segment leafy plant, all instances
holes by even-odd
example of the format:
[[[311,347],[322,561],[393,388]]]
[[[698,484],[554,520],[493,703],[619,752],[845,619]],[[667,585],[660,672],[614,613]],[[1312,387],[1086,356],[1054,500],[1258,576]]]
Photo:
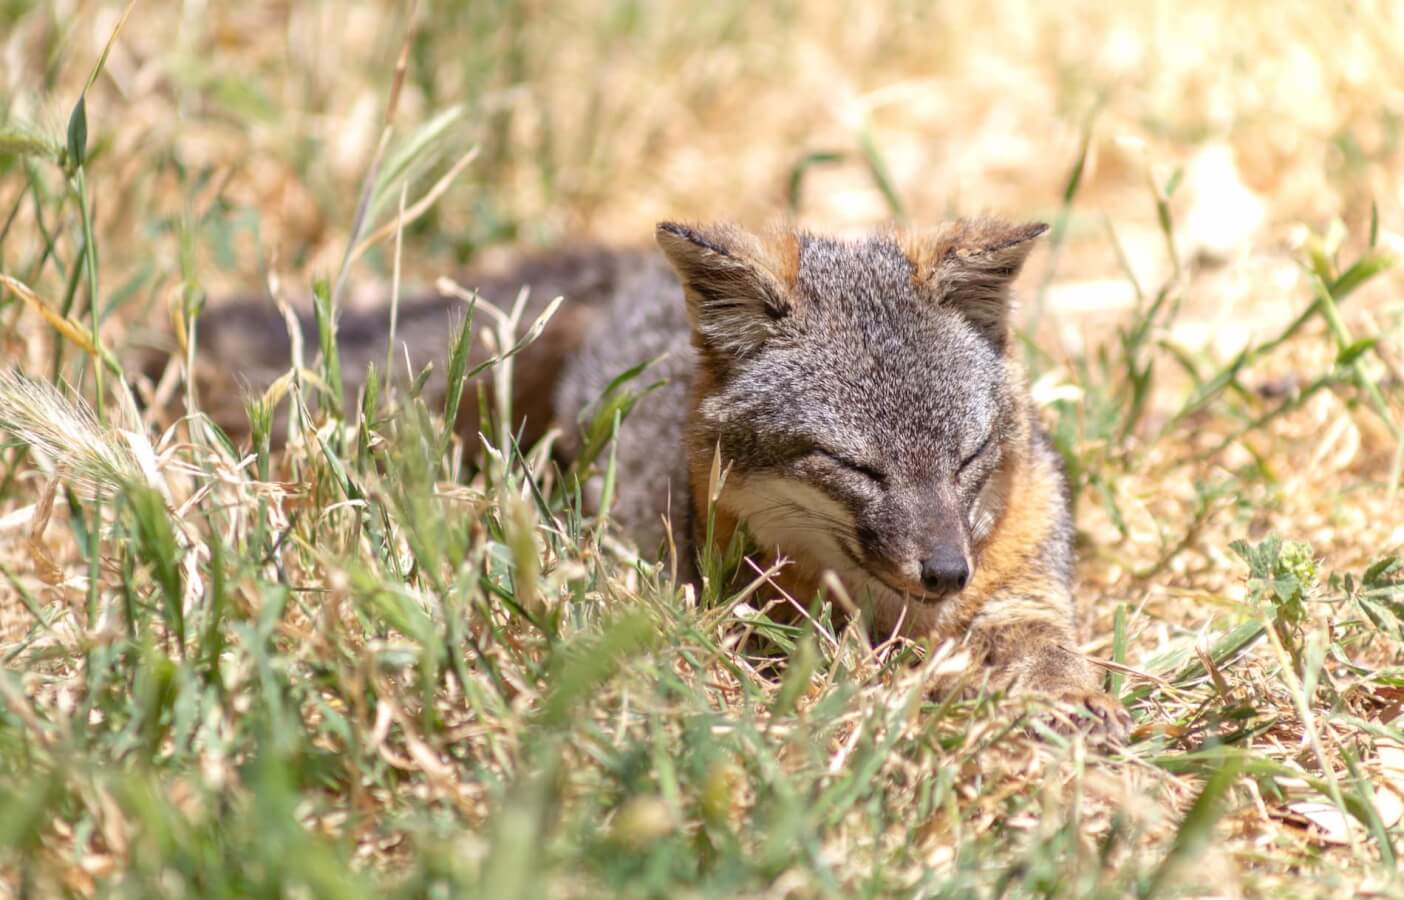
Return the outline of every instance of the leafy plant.
[[[1278,535],[1272,534],[1255,546],[1241,540],[1231,543],[1231,548],[1250,568],[1249,586],[1250,598],[1262,611],[1291,657],[1300,675],[1303,665],[1302,634],[1309,615],[1309,603],[1316,598],[1318,566],[1309,543],[1289,540],[1284,542]]]

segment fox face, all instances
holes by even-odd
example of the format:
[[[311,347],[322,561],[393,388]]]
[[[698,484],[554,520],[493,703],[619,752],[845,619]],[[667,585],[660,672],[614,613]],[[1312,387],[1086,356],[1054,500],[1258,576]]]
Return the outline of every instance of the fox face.
[[[881,235],[850,242],[787,231],[761,237],[728,227],[659,226],[658,240],[682,280],[698,361],[689,438],[691,457],[710,460],[716,447],[730,471],[718,506],[746,523],[755,542],[814,571],[833,570],[851,592],[934,605],[961,592],[977,574],[983,540],[1003,512],[1010,475],[1029,439],[1030,422],[1019,368],[1008,359],[1009,285],[1044,225],[955,222],[925,236]]]

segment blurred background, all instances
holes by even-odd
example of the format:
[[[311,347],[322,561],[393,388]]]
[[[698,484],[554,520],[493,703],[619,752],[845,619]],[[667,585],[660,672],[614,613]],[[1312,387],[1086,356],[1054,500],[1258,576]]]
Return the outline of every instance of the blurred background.
[[[302,288],[314,274],[336,272],[355,216],[359,187],[374,158],[404,33],[414,28],[389,154],[415,141],[407,199],[411,205],[471,146],[481,151],[406,234],[405,271],[425,278],[462,267],[493,246],[548,243],[583,235],[619,242],[647,242],[658,218],[730,218],[753,224],[790,214],[817,228],[852,230],[895,219],[926,224],[954,214],[989,213],[1053,221],[1056,239],[1031,262],[1026,290],[1062,313],[1059,340],[1075,350],[1086,321],[1104,321],[1176,273],[1156,201],[1164,198],[1186,289],[1180,338],[1231,345],[1294,311],[1280,299],[1298,286],[1297,258],[1307,235],[1363,244],[1377,203],[1380,240],[1399,241],[1404,103],[1404,11],[1394,2],[1239,2],[1235,0],[870,2],[555,0],[464,2],[152,2],[137,4],[88,96],[89,166],[105,289],[122,292],[113,328],[192,277],[211,295],[262,286],[269,271]],[[0,2],[4,117],[12,151],[19,133],[60,151],[71,107],[125,8],[121,2]],[[0,214],[13,220],[0,247],[0,268],[31,268],[45,241],[32,204],[17,202],[30,180],[61,191],[53,172],[12,152],[0,154]],[[367,257],[364,279],[389,273],[389,243]],[[55,296],[65,286],[45,282],[57,268],[37,267],[37,287]],[[399,191],[389,191],[375,211],[392,219]],[[1368,287],[1380,297],[1400,284],[1387,278]]]

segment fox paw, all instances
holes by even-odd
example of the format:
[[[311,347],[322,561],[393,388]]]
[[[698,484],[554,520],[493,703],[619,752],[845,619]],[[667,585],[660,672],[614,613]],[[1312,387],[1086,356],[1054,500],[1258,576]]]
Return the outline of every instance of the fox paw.
[[[1040,721],[1050,729],[1060,734],[1081,733],[1095,741],[1116,744],[1124,743],[1129,733],[1132,722],[1131,716],[1117,699],[1103,692],[1077,690],[1064,693],[1058,699],[1058,709],[1043,716]]]

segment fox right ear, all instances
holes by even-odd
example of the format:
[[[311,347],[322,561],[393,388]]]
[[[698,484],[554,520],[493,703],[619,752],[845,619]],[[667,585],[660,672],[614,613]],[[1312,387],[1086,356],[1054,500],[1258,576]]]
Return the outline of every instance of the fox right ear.
[[[719,225],[696,228],[668,221],[657,225],[656,240],[677,274],[684,289],[695,344],[704,351],[736,357],[755,350],[774,333],[774,325],[793,311],[791,290],[797,247],[792,234],[767,242],[734,226]]]
[[[1013,224],[993,219],[963,219],[945,225],[933,234],[906,236],[904,249],[913,267],[913,278],[932,293],[936,302],[957,310],[1001,349],[1007,344],[1011,306],[1010,285],[1020,271],[1036,240],[1049,229],[1044,223]]]

